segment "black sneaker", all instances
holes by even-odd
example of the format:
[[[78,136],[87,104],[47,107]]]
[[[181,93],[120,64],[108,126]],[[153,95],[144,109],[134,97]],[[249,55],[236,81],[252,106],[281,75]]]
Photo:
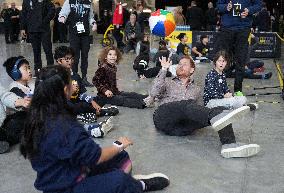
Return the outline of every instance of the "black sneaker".
[[[94,87],[92,86],[94,85],[89,82],[88,81],[86,77],[84,78],[83,78],[82,82],[85,87]]]
[[[107,107],[102,107],[100,112],[100,116],[114,116],[118,114],[119,112],[119,111],[118,107],[114,106],[111,106]]]
[[[270,73],[266,73],[264,79],[270,79],[272,76],[272,72],[268,72]]]
[[[258,104],[256,103],[249,103],[245,106],[248,106],[250,109],[250,111],[254,111],[258,109]]]
[[[0,141],[0,154],[7,153],[5,152],[9,151],[9,143],[5,141]]]
[[[144,175],[137,175],[133,176],[135,179],[141,181],[145,183],[145,190],[142,190],[146,192],[150,191],[154,191],[161,190],[168,186],[170,183],[169,178],[165,175],[161,173],[152,173],[154,174]]]
[[[78,115],[77,116],[77,120],[81,122],[86,124],[90,124],[96,122],[97,120],[96,113],[83,113]]]

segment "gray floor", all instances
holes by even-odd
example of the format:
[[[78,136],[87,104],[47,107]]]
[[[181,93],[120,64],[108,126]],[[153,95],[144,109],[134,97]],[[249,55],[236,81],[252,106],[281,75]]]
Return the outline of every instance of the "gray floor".
[[[134,140],[134,145],[128,149],[134,165],[134,174],[139,173],[162,172],[170,177],[171,183],[169,187],[161,192],[171,193],[284,193],[284,187],[284,137],[283,101],[278,94],[266,96],[248,97],[251,102],[259,100],[281,102],[275,104],[264,102],[259,103],[260,107],[256,112],[252,113],[238,124],[234,124],[237,141],[260,144],[262,150],[257,156],[246,159],[225,159],[220,156],[220,145],[217,134],[212,130],[204,128],[196,132],[194,136],[180,137],[170,137],[157,132],[154,127],[152,119],[153,109],[138,110],[120,107],[120,115],[115,117],[115,129],[104,138],[96,141],[102,145],[108,145],[120,136],[127,136]],[[17,145],[9,153],[0,155],[0,193],[37,193],[33,185],[36,175],[29,163],[20,156]],[[118,75],[118,84],[120,89],[126,91],[133,91],[146,94],[152,80],[137,81],[136,75],[132,69],[132,62],[135,54],[127,54],[119,66]],[[26,56],[33,64],[31,46],[25,44],[5,45],[3,36],[0,36],[0,83],[7,85],[9,80],[2,66],[3,61],[8,57],[18,55]],[[267,71],[273,71],[273,77],[269,80],[244,80],[244,90],[246,94],[254,93],[253,87],[271,86],[279,85],[272,59],[266,59],[265,64]],[[97,42],[91,49],[89,55],[89,63],[90,69],[88,73],[90,81],[97,67],[97,54],[101,47]],[[211,68],[210,64],[197,64],[195,80],[202,87],[205,75]],[[257,92],[278,92],[280,89],[266,89]],[[95,90],[90,88],[89,93]],[[59,46],[55,43],[54,47]],[[232,80],[228,81],[232,84]]]

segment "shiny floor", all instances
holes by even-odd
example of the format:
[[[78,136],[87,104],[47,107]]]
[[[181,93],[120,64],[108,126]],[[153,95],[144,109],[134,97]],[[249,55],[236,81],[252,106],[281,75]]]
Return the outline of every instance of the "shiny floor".
[[[221,147],[217,134],[212,130],[204,128],[196,132],[193,136],[181,137],[171,137],[157,132],[153,124],[152,115],[155,109],[146,109],[142,110],[125,108],[120,107],[120,114],[115,117],[115,129],[103,139],[95,140],[103,146],[109,145],[120,136],[128,136],[134,141],[134,145],[127,149],[133,161],[134,168],[133,174],[139,173],[162,172],[168,175],[171,181],[170,186],[161,192],[172,193],[284,193],[284,187],[284,114],[284,106],[280,94],[272,95],[248,97],[250,102],[265,101],[259,103],[260,108],[255,112],[242,119],[239,123],[234,125],[237,140],[246,143],[257,143],[262,147],[261,151],[257,156],[244,159],[225,159],[220,156]],[[28,161],[21,157],[18,150],[18,146],[14,146],[9,153],[0,155],[0,193],[37,193],[33,185],[36,175]],[[120,89],[126,91],[133,91],[146,94],[153,80],[137,80],[137,76],[132,69],[132,62],[134,58],[134,53],[126,54],[118,69],[118,84]],[[11,56],[23,55],[33,63],[31,46],[26,44],[5,45],[3,34],[0,38],[0,80],[1,84],[7,85],[10,80],[2,66],[4,60]],[[244,93],[249,94],[255,93],[280,92],[279,89],[254,90],[254,87],[272,86],[279,85],[275,67],[272,59],[265,59],[265,66],[268,71],[273,71],[273,77],[269,80],[244,80]],[[95,44],[91,48],[89,55],[89,66],[88,76],[90,81],[97,67],[97,54],[100,49],[99,38],[95,38]],[[205,75],[211,68],[210,64],[198,64],[194,80],[202,87]],[[41,55],[45,64],[45,54]],[[92,87],[89,92],[96,91]],[[54,43],[53,48],[59,45]],[[233,79],[229,79],[230,85]]]

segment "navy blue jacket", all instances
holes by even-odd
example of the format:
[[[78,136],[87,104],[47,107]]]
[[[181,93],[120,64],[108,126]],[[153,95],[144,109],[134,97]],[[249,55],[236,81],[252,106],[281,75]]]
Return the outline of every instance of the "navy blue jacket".
[[[227,11],[227,6],[230,1],[231,0],[218,0],[217,4],[217,8],[219,12],[221,15],[221,27],[233,30],[236,30],[250,28],[252,25],[252,15],[260,11],[261,10],[262,2],[261,0],[232,0],[233,4],[237,3],[241,4],[241,13],[246,7],[249,11],[249,15],[245,18],[242,18],[238,16],[233,16],[233,10],[232,8],[230,12]]]
[[[101,148],[93,140],[85,130],[75,119],[61,116],[46,121],[45,127],[48,128],[47,133],[41,140],[38,155],[31,160],[32,167],[37,173],[37,177],[35,183],[36,188],[44,192],[57,192],[66,190],[73,187],[76,183],[77,178],[80,176],[82,168],[96,165],[101,155]]]

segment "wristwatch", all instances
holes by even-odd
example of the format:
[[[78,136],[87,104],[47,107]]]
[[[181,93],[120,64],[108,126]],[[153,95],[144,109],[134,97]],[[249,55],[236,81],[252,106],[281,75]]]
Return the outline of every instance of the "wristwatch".
[[[123,144],[119,141],[114,141],[113,144],[115,146],[119,149],[120,152],[123,151],[124,147],[123,149]]]

